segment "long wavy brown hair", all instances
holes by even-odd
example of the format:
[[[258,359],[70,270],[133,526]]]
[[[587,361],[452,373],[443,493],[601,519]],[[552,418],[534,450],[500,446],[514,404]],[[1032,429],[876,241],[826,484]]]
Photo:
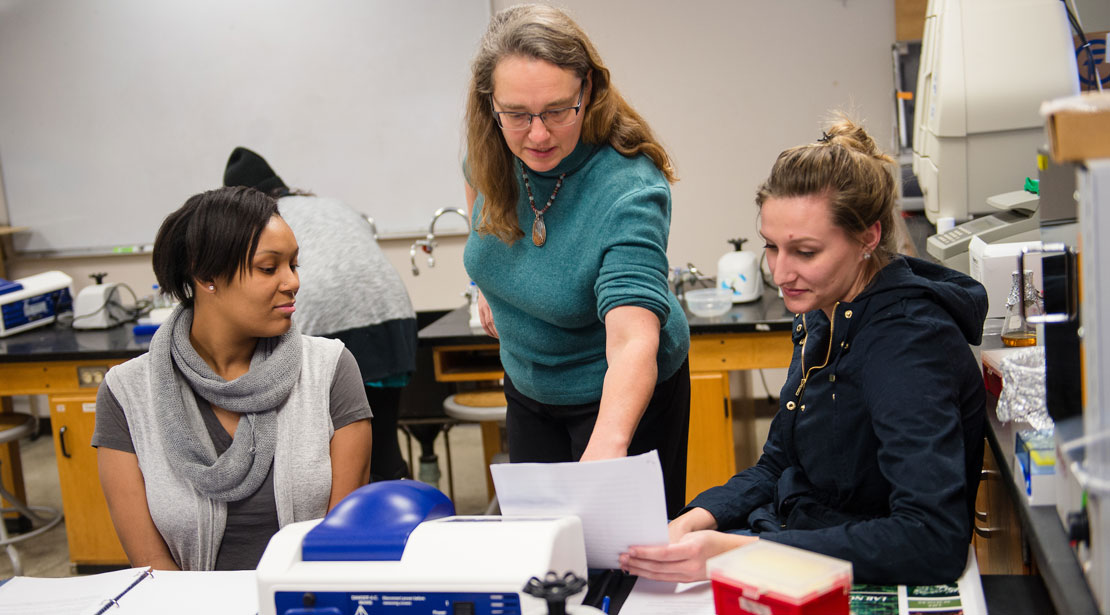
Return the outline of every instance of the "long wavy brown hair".
[[[767,199],[823,195],[828,196],[833,223],[852,237],[857,237],[876,222],[880,223],[881,237],[869,263],[872,274],[885,266],[898,251],[899,233],[896,224],[898,189],[894,176],[895,160],[881,150],[870,135],[860,126],[842,114],[817,142],[787,149],[779,155],[769,176],[758,189],[756,203],[760,209]]]
[[[558,9],[543,5],[519,5],[504,9],[493,16],[472,63],[472,77],[468,94],[466,114],[467,162],[466,166],[467,182],[485,198],[477,228],[478,233],[491,234],[510,244],[523,236],[516,213],[518,193],[513,157],[492,114],[490,98],[493,93],[493,72],[500,60],[513,55],[542,60],[572,71],[581,79],[592,78],[592,96],[584,112],[581,140],[593,144],[608,143],[624,156],[647,155],[670,183],[677,181],[671,158],[656,139],[648,124],[611,84],[609,69],[603,64],[597,51],[583,30],[568,16]]]

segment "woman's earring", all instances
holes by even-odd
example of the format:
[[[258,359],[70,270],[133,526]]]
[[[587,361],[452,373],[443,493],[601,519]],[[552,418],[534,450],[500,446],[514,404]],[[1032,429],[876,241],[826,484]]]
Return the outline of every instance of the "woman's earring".
[[[213,291],[215,290],[215,286],[213,285],[209,285],[208,288],[208,290]],[[870,255],[868,254],[864,256],[866,257],[864,258],[869,258]]]
[[[871,252],[864,252],[863,255],[863,259],[866,260],[870,259],[872,255]]]

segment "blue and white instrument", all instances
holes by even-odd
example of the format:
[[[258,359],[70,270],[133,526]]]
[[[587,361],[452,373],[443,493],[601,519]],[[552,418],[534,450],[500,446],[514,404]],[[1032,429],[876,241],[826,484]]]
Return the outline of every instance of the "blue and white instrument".
[[[532,576],[543,578],[548,571],[571,572],[586,579],[587,569],[581,520],[575,516],[547,517],[454,516],[454,506],[440,491],[415,480],[374,482],[355,491],[332,510],[325,519],[289,524],[273,536],[258,566],[259,615],[521,615],[548,612],[545,602],[520,591]],[[598,612],[591,608],[570,606],[568,613]],[[582,594],[570,598],[570,604],[581,603]]]
[[[59,271],[50,271],[11,281],[0,279],[0,338],[32,328],[53,323],[58,314],[72,309],[72,278]]]

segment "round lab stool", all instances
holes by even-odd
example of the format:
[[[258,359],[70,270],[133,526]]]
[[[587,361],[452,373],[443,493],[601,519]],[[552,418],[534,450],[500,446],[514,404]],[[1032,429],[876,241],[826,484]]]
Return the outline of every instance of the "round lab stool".
[[[444,411],[451,418],[461,421],[480,423],[486,472],[487,493],[490,497],[490,501],[485,514],[493,514],[498,511],[498,505],[489,468],[491,464],[508,462],[507,441],[504,425],[507,409],[507,403],[502,389],[491,389],[456,393],[447,397],[444,401]]]
[[[62,515],[57,509],[45,506],[30,506],[20,501],[0,483],[0,496],[9,506],[0,508],[1,513],[17,512],[42,525],[36,529],[14,536],[9,535],[6,525],[0,518],[0,546],[4,547],[12,563],[14,576],[21,576],[23,572],[19,554],[14,544],[39,535],[51,529],[61,521]],[[15,414],[0,414],[0,444],[11,442],[32,434],[35,426],[35,418],[29,415]]]

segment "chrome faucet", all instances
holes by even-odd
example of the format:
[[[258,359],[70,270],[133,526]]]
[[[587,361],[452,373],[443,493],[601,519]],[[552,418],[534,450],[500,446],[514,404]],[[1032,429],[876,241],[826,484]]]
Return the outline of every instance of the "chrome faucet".
[[[686,268],[675,268],[670,270],[669,280],[673,292],[680,301],[684,299],[684,294],[688,284],[691,288],[696,288],[699,283],[703,286],[707,285],[711,287],[715,284],[715,277],[702,273],[693,263],[687,263]]]
[[[419,270],[417,265],[416,258],[418,248],[427,254],[427,260],[429,268],[434,267],[435,263],[434,250],[437,245],[434,228],[438,219],[444,215],[453,213],[458,215],[466,221],[468,234],[470,230],[470,220],[465,211],[459,208],[445,208],[436,209],[433,215],[433,218],[429,226],[428,232],[425,238],[416,240],[410,247],[410,258],[412,269],[412,273],[415,277],[419,275]]]

